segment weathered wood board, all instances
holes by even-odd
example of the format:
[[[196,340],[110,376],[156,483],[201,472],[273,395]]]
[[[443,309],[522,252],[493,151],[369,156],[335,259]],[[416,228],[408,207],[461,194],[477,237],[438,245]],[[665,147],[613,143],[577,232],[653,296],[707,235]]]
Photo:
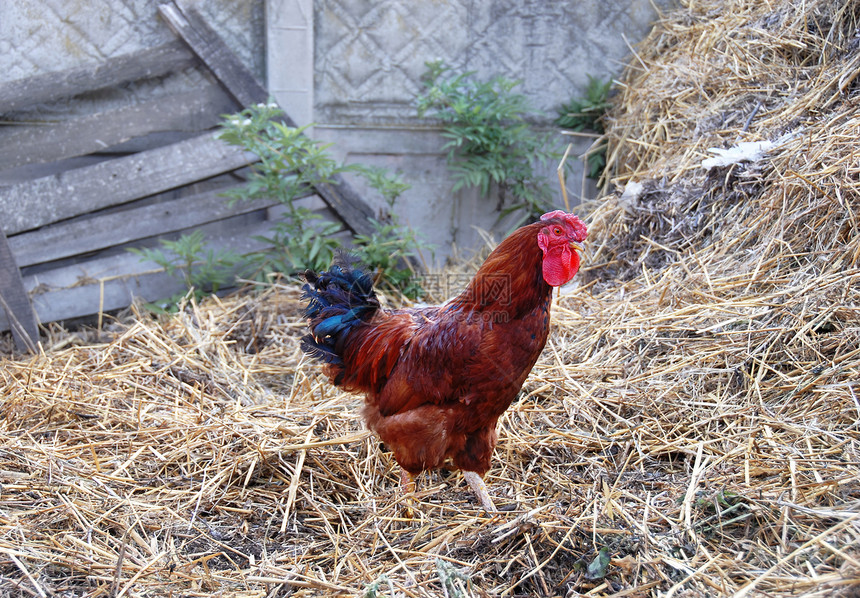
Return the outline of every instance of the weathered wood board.
[[[211,128],[218,121],[219,115],[235,112],[238,106],[219,86],[209,83],[197,90],[148,101],[55,124],[35,124],[0,127],[0,163],[6,169],[28,164],[51,162],[88,154],[108,151],[115,146],[146,135],[167,131],[201,132]]]
[[[7,235],[21,232],[171,189],[243,167],[256,160],[256,156],[229,145],[217,138],[218,133],[205,133],[200,136],[171,145],[38,179],[0,190],[0,212],[7,215],[3,225]]]
[[[27,350],[34,351],[38,335],[38,330],[35,316],[18,269],[8,245],[5,235],[0,230],[0,317],[6,317],[4,331],[11,328],[16,348],[21,351]]]
[[[235,54],[208,24],[193,4],[183,0],[176,1],[159,5],[159,12],[171,28],[206,65],[240,106],[246,107],[267,102],[269,98],[269,94],[253,75],[241,62]],[[287,114],[283,119],[287,125],[295,127],[295,123]]]
[[[94,64],[59,72],[13,81],[0,87],[0,114],[12,112],[23,107],[73,96],[90,91],[114,86],[123,83],[160,76],[194,66],[199,61],[181,41],[177,40],[155,48],[144,50],[113,58]]]
[[[182,282],[166,274],[160,266],[129,252],[122,252],[95,258],[79,263],[62,266],[49,271],[23,275],[23,287],[31,297],[36,316],[43,322],[72,319],[122,309],[130,305],[134,297],[147,302],[156,301],[186,290]],[[206,235],[208,248],[214,251],[227,250],[242,254],[264,248],[266,244],[254,237],[265,236],[270,232],[271,222],[263,220],[240,226],[233,224],[238,218],[222,220],[224,227],[215,222],[198,227]],[[313,196],[299,201],[302,205],[329,219],[334,217],[319,198]],[[0,330],[9,330],[9,319],[0,308]],[[349,234],[339,236],[345,241]]]
[[[194,228],[235,216],[271,207],[277,203],[273,200],[259,200],[229,204],[222,191],[214,191],[183,198],[178,200],[155,203],[95,217],[62,222],[54,226],[42,228],[10,238],[9,244],[13,254],[20,256],[17,261],[20,268],[79,255],[128,243],[139,240]]]

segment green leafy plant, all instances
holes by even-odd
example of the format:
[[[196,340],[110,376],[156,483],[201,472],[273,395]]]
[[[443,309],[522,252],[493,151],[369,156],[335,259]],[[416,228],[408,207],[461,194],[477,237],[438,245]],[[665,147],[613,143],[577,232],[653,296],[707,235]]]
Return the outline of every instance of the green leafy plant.
[[[264,281],[277,274],[292,276],[307,269],[318,271],[326,268],[330,265],[335,253],[341,246],[340,240],[332,236],[343,229],[339,223],[327,221],[303,207],[297,207],[290,218],[276,222],[268,234],[254,237],[267,244],[267,249],[249,254],[247,260],[251,266],[249,276],[253,280]]]
[[[471,579],[466,573],[456,568],[443,559],[437,558],[436,563],[437,575],[444,592],[444,595],[453,598],[463,598],[470,594]]]
[[[411,186],[400,177],[392,175],[385,169],[360,165],[340,165],[332,158],[328,150],[331,145],[322,145],[304,135],[304,128],[289,127],[277,120],[282,113],[275,104],[254,106],[224,120],[221,139],[258,154],[260,161],[254,165],[247,185],[234,190],[230,196],[235,202],[263,197],[275,199],[286,207],[284,218],[275,224],[270,234],[258,237],[269,246],[266,250],[250,255],[249,260],[255,267],[255,279],[265,279],[274,273],[292,274],[305,269],[322,270],[329,266],[335,253],[343,244],[332,235],[341,229],[339,224],[322,220],[307,208],[296,204],[296,200],[305,195],[312,186],[332,182],[334,175],[351,171],[363,176],[371,187],[382,195],[388,206],[388,212],[374,222],[374,233],[355,236],[354,252],[365,265],[377,274],[378,281],[392,289],[397,289],[414,298],[420,291],[408,262],[420,246],[413,231],[399,224],[391,211],[398,197]]]
[[[581,559],[574,564],[574,569],[578,571],[583,571],[585,578],[592,580],[601,579],[606,576],[611,560],[610,552],[608,547],[601,547],[593,560],[589,562]]]
[[[289,274],[306,269],[318,270],[327,267],[340,243],[330,236],[341,228],[338,224],[321,221],[320,217],[307,208],[296,204],[296,200],[309,194],[314,186],[332,182],[335,175],[354,168],[338,164],[327,151],[330,146],[319,143],[304,134],[306,127],[291,127],[278,120],[283,113],[275,103],[253,105],[236,115],[227,116],[223,121],[220,138],[229,143],[252,152],[259,157],[259,162],[252,166],[247,185],[235,188],[226,194],[232,201],[247,201],[260,198],[275,199],[286,208],[283,219],[274,226],[270,234],[256,237],[268,245],[268,249],[249,256],[249,260],[255,267],[253,278],[263,281],[276,272]]]
[[[423,289],[417,279],[415,270],[411,262],[417,255],[418,249],[427,248],[427,244],[420,240],[412,229],[401,225],[392,208],[401,194],[412,187],[398,175],[393,175],[384,168],[363,166],[358,169],[370,186],[378,192],[386,202],[388,209],[379,220],[371,219],[375,231],[369,234],[356,234],[354,238],[355,246],[352,253],[375,274],[375,283],[383,288],[399,291],[411,299],[418,299],[423,293]]]
[[[205,247],[204,234],[198,230],[189,234],[183,235],[176,240],[160,239],[160,248],[134,248],[128,249],[145,260],[154,262],[162,267],[168,275],[180,278],[188,290],[180,292],[158,303],[148,304],[149,309],[156,312],[169,312],[176,311],[180,302],[190,294],[196,299],[219,290],[234,281],[237,270],[242,268],[242,257],[229,250],[214,251]]]
[[[706,515],[710,515],[696,523],[696,528],[703,533],[709,533],[745,521],[754,516],[755,512],[750,506],[746,497],[725,488],[713,494],[696,493],[695,505]]]
[[[389,210],[393,208],[394,204],[401,194],[411,188],[411,185],[405,182],[400,175],[392,175],[387,169],[379,167],[357,166],[356,169],[366,180],[370,186],[382,195],[388,205]]]
[[[602,135],[604,132],[603,117],[611,106],[608,98],[612,83],[611,79],[606,80],[588,75],[589,81],[583,96],[572,99],[558,109],[558,116],[554,122],[559,127],[574,131],[582,131],[589,130]],[[587,176],[591,178],[599,178],[606,164],[606,145],[604,144],[589,153],[587,160]]]
[[[385,595],[381,593],[381,588],[382,584],[387,584],[391,597],[396,596],[394,586],[388,576],[383,574],[373,582],[369,584],[365,587],[365,591],[362,598],[379,598]]]
[[[291,127],[279,120],[283,112],[275,103],[254,105],[237,114],[226,116],[222,122],[222,130],[219,137],[228,143],[245,149],[257,155],[260,161],[251,166],[251,173],[247,185],[225,194],[235,200],[246,200],[261,197],[273,198],[286,205],[307,194],[314,185],[332,182],[335,175],[352,168],[338,164],[329,153],[330,144],[323,144],[303,134],[308,127]]]
[[[237,114],[224,116],[220,137],[227,142],[256,154],[260,161],[251,166],[247,184],[225,193],[230,202],[245,201],[261,198],[274,199],[284,207],[282,216],[267,234],[254,237],[265,244],[264,249],[241,256],[228,252],[211,253],[205,250],[202,233],[196,231],[175,241],[162,241],[162,249],[132,250],[143,258],[159,263],[171,276],[179,276],[196,295],[234,283],[238,274],[262,282],[277,274],[293,276],[307,269],[319,271],[329,267],[336,251],[342,248],[342,242],[334,235],[342,230],[341,224],[325,220],[296,201],[311,194],[314,187],[332,182],[336,174],[352,171],[364,176],[386,201],[389,210],[374,225],[374,233],[355,236],[356,254],[375,273],[382,284],[414,298],[420,294],[421,288],[408,261],[421,245],[412,231],[398,223],[391,211],[396,200],[410,186],[399,177],[390,175],[385,169],[342,165],[332,158],[326,146],[304,135],[305,129],[287,126],[279,119],[283,113],[275,103],[254,105]],[[167,301],[176,304],[176,298]]]
[[[504,214],[519,210],[523,220],[539,216],[550,207],[551,190],[547,181],[536,172],[536,167],[558,157],[558,152],[551,149],[554,145],[550,135],[537,133],[526,119],[537,115],[531,109],[525,96],[513,91],[521,83],[497,76],[487,81],[476,80],[474,72],[456,74],[441,61],[426,62],[427,70],[424,76],[425,91],[417,99],[418,114],[443,121],[443,134],[448,140],[444,147],[448,150],[447,162],[455,180],[454,191],[464,187],[478,187],[484,196],[489,196],[491,185],[496,184],[500,195],[499,210]],[[507,195],[513,197],[511,205],[503,206]]]
[[[375,231],[369,234],[356,234],[355,239],[356,244],[352,252],[374,273],[375,284],[384,289],[397,290],[412,299],[417,299],[424,293],[410,260],[415,255],[416,249],[425,245],[415,237],[413,230],[398,225],[396,218],[392,217],[393,221],[388,223],[372,220]]]
[[[604,129],[601,119],[611,106],[608,97],[612,83],[611,79],[604,81],[600,78],[588,75],[588,82],[584,96],[572,99],[558,109],[559,116],[555,119],[555,124],[563,128],[575,131],[590,130],[603,133]]]

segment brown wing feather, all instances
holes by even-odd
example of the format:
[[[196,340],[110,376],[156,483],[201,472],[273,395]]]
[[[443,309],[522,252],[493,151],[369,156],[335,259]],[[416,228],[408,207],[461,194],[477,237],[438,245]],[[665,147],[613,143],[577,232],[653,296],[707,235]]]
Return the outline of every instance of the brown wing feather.
[[[439,405],[462,404],[469,407],[466,426],[473,429],[483,421],[493,421],[513,400],[544,346],[548,332],[548,306],[546,302],[516,321],[494,321],[479,313],[453,308],[443,308],[429,315],[426,311],[412,318],[417,322],[413,335],[378,395],[372,401],[383,416],[406,412],[425,404]]]
[[[468,375],[473,355],[480,350],[481,330],[480,326],[461,317],[460,313],[454,313],[443,308],[412,313],[417,325],[411,340],[391,374],[387,383],[376,398],[376,405],[383,417],[405,412],[425,404],[439,405],[462,400],[468,392]]]

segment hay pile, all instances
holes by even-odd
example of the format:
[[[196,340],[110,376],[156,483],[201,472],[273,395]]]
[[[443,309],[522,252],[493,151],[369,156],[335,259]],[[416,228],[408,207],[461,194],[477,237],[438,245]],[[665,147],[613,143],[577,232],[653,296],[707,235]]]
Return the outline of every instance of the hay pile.
[[[856,596],[860,575],[860,157],[854,148],[859,135],[860,2],[697,1],[662,19],[629,66],[607,134],[619,186],[641,182],[641,193],[609,196],[589,207],[591,254],[579,287],[557,301],[553,334],[522,395],[500,422],[500,440],[487,481],[497,503],[517,507],[492,519],[480,511],[458,473],[423,475],[415,520],[402,517],[395,464],[358,422],[359,399],[332,391],[297,348],[302,325],[294,287],[206,302],[160,322],[140,315],[95,339],[50,330],[37,357],[4,360],[0,376],[0,593],[29,596],[258,596],[347,594],[377,596],[715,596]],[[779,138],[781,143],[760,160],[705,170],[699,166],[711,148]],[[606,570],[590,565],[603,548],[612,559]]]

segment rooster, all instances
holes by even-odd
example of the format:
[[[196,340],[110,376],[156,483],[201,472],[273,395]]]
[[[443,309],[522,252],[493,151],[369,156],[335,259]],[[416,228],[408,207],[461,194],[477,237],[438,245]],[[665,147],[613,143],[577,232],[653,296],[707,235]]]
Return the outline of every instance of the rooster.
[[[304,289],[310,333],[302,339],[302,350],[323,363],[323,371],[335,386],[365,395],[364,420],[394,454],[400,466],[403,492],[415,492],[415,477],[422,471],[440,468],[449,461],[460,470],[486,511],[496,511],[483,480],[497,439],[496,422],[516,397],[544,347],[549,333],[552,288],[569,282],[579,270],[581,245],[587,234],[586,226],[577,216],[558,210],[543,215],[540,221],[517,229],[492,251],[464,292],[440,306],[393,309],[382,308],[374,291],[371,276],[341,257],[325,272],[306,271]]]

